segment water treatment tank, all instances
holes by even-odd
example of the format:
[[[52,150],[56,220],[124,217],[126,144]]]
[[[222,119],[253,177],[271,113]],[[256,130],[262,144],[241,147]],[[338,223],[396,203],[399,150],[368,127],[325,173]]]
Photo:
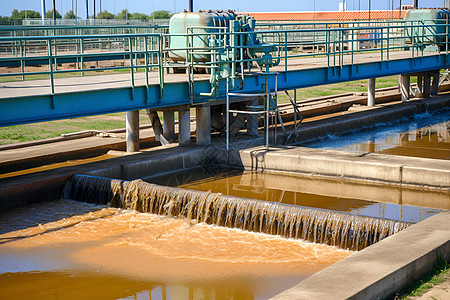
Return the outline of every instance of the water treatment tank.
[[[230,20],[236,20],[236,14],[232,11],[200,11],[198,12],[183,12],[175,14],[171,17],[169,24],[169,31],[170,35],[169,47],[172,49],[181,49],[179,50],[174,50],[169,53],[169,57],[175,61],[186,61],[187,50],[181,50],[190,47],[200,48],[194,51],[197,52],[208,52],[210,34],[223,32],[228,28]],[[208,54],[195,53],[193,57],[194,61],[210,61],[210,55]],[[194,33],[196,36],[190,37],[186,37],[186,34]]]
[[[446,30],[445,25],[449,18],[450,12],[444,9],[413,9],[406,11],[405,20],[411,22],[406,25],[417,25],[408,28],[407,31],[408,36],[412,36],[411,40],[415,43],[444,46],[442,43],[446,43]],[[422,25],[426,25],[426,27],[421,27]]]

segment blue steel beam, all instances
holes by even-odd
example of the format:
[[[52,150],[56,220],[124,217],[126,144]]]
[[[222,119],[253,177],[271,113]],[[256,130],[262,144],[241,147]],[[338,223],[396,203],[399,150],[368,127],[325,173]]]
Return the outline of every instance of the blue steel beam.
[[[53,95],[40,95],[23,97],[0,99],[0,126],[6,126],[45,121],[143,109],[160,109],[166,107],[181,105],[190,105],[191,101],[189,93],[189,87],[187,81],[177,83],[164,83],[164,97],[160,99],[160,90],[159,85],[150,85],[148,96],[145,86],[135,87],[134,96],[131,87],[81,92],[64,93]],[[354,65],[345,65],[341,67],[326,67],[311,69],[295,70],[278,73],[278,91],[357,80],[394,75],[420,72],[446,68],[450,68],[450,63],[447,55],[430,56],[380,62],[376,62]],[[246,77],[240,93],[256,93],[264,91],[265,75],[259,74]],[[209,80],[203,80],[194,82],[194,90],[196,95],[210,91],[211,87]],[[220,87],[221,96],[216,99],[209,99],[196,97],[195,102],[214,101],[225,97],[225,81],[221,80]],[[270,77],[268,81],[270,90],[275,90],[274,75],[267,75]]]

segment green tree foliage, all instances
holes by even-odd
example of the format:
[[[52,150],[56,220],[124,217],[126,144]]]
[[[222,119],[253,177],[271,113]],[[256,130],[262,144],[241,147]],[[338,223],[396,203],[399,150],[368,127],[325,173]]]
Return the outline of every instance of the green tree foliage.
[[[103,11],[99,13],[98,13],[96,17],[99,19],[114,19],[115,15],[111,13],[106,10]]]
[[[154,19],[167,19],[171,17],[172,16],[169,11],[165,10],[158,10],[160,11],[155,11],[150,15],[150,19],[152,19],[154,16]]]
[[[41,17],[40,13],[36,11],[30,10],[24,11],[26,10],[21,10],[20,12],[16,9],[14,9],[10,17],[10,19],[16,20],[20,20],[25,19],[25,14],[26,16],[26,17],[31,19],[34,18],[41,18]]]
[[[139,13],[134,13],[131,15],[131,19],[142,20],[148,20],[149,18],[149,16],[145,14]]]
[[[120,19],[131,19],[131,15],[132,16],[127,9],[123,9],[120,13],[117,14],[117,18]]]
[[[69,11],[65,14],[64,19],[75,19],[77,18],[73,11],[71,10]]]
[[[46,18],[51,19],[53,19],[53,10],[50,10],[46,12]],[[62,19],[62,17],[60,13],[56,10],[56,18],[58,19]]]

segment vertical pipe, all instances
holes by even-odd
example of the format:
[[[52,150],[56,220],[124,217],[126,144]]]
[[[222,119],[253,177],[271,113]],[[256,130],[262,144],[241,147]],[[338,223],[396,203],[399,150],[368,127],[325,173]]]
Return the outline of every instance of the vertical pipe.
[[[88,2],[88,0],[85,0],[86,6],[86,24],[87,26],[87,21],[89,18],[89,12],[87,11],[89,11],[88,7],[89,9],[88,5],[89,7]]]
[[[375,104],[375,93],[376,79],[374,78],[370,78],[368,81],[368,93],[367,106],[374,106]]]
[[[188,12],[193,12],[193,0],[189,0],[189,8]]]
[[[41,13],[42,25],[45,25],[45,21],[46,9],[45,0],[41,0]]]
[[[414,0],[414,8],[417,9],[418,7],[418,0]]]
[[[126,142],[127,152],[135,152],[139,151],[139,110],[134,110],[136,111],[127,111],[126,114]]]
[[[56,24],[56,7],[55,0],[53,0],[53,22],[55,26]]]
[[[96,0],[93,0],[93,15],[94,23],[95,25],[96,13]]]

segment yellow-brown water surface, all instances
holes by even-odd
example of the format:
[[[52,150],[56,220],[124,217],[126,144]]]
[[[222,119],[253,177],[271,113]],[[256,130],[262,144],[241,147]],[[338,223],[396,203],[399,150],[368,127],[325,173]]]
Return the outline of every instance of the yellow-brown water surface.
[[[191,221],[91,205],[67,200],[59,200],[11,210],[0,214],[0,299],[28,298],[33,299],[78,299],[82,298],[105,299],[115,299],[129,297],[151,299],[227,299],[231,298],[240,299],[267,298],[292,286],[313,273],[350,255],[351,251],[337,249],[333,247],[273,236],[208,225]]]

